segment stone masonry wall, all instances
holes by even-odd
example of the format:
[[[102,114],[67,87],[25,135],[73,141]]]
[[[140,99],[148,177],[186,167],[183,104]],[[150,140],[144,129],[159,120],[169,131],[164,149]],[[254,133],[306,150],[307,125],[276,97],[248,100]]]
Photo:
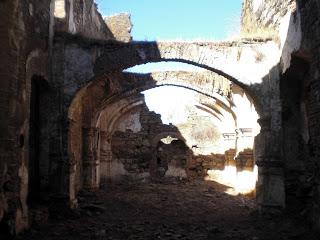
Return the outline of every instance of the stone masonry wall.
[[[131,20],[130,19],[130,15],[125,13],[121,13],[119,14],[107,17],[104,19],[108,27],[112,33],[115,39],[122,42],[128,42],[132,40],[131,32],[132,26]]]
[[[164,132],[171,132],[178,133],[178,129],[171,125],[166,125],[162,123],[160,115],[149,111],[146,105],[142,105],[137,111],[139,112],[139,119],[134,120],[140,122],[141,128],[136,131],[132,131],[131,129],[126,129],[126,131],[120,131],[120,129],[113,134],[112,139],[112,149],[113,157],[112,161],[122,164],[125,171],[125,174],[130,175],[146,173],[149,174],[152,163],[153,164],[155,152],[155,146],[153,146],[153,139],[158,135]],[[119,121],[123,121],[133,113],[129,113],[122,117]],[[116,178],[120,176],[118,176],[112,176]]]
[[[282,161],[284,165],[287,200],[288,207],[295,206],[313,223],[316,228],[320,230],[320,194],[319,181],[320,177],[319,170],[319,124],[320,116],[319,93],[320,89],[319,78],[319,68],[320,60],[319,56],[320,24],[320,2],[315,0],[305,1],[299,0],[295,1],[291,0],[281,1],[269,0],[265,1],[255,0],[246,0],[243,5],[242,26],[242,33],[246,34],[255,33],[259,28],[258,36],[264,37],[263,32],[269,37],[277,35],[280,42],[282,53],[280,71],[281,78],[278,82],[280,85],[282,121]]]
[[[261,37],[272,37],[271,35],[278,31],[282,20],[287,13],[289,8],[294,7],[296,1],[292,0],[285,0],[281,1],[271,0],[244,0],[243,5],[242,11],[241,26],[241,30],[242,34],[246,35],[246,34],[259,37],[259,33]]]
[[[255,139],[255,159],[259,169],[259,176],[257,184],[257,200],[261,209],[272,207],[284,207],[286,204],[286,186],[285,168],[286,162],[283,149],[284,145],[283,139],[283,103],[280,98],[281,92],[280,82],[282,73],[290,66],[291,58],[291,54],[299,49],[300,43],[300,35],[299,16],[296,10],[296,6],[295,1],[291,0],[280,1],[270,0],[265,1],[255,0],[246,0],[243,5],[243,9],[241,23],[241,37],[248,38],[270,39],[278,43],[279,53],[278,63],[271,68],[260,85],[261,94],[265,96],[263,105],[266,106],[258,121],[261,126],[260,134]],[[294,136],[285,136],[290,140]]]
[[[0,138],[0,225],[13,235],[28,227],[30,223],[28,204],[30,169],[29,162],[30,148],[29,134],[30,116],[30,99],[33,94],[31,80],[36,78],[42,80],[41,85],[46,87],[41,89],[39,109],[34,110],[41,112],[40,123],[41,128],[38,137],[40,144],[39,156],[40,186],[54,192],[60,191],[62,187],[70,194],[68,175],[75,170],[66,168],[68,143],[68,131],[63,131],[72,123],[68,123],[63,116],[67,116],[62,106],[64,102],[69,106],[70,100],[63,97],[64,77],[69,77],[65,72],[65,53],[73,55],[72,48],[64,49],[64,40],[56,42],[58,36],[77,35],[88,38],[109,40],[114,39],[97,9],[93,0],[78,1],[74,0],[45,0],[41,1],[33,0],[22,1],[18,0],[0,1],[0,54],[1,58],[0,71],[1,75],[0,88],[0,107],[1,111],[0,122],[1,133]],[[78,183],[80,177],[76,176]],[[55,61],[59,61],[58,67]]]
[[[204,155],[194,154],[193,149],[189,149],[185,144],[186,138],[180,144],[174,140],[170,143],[172,144],[160,142],[161,138],[180,136],[185,137],[175,126],[163,124],[159,115],[149,111],[144,104],[138,108],[123,115],[119,120],[115,127],[115,131],[111,139],[112,161],[108,170],[110,178],[115,180],[125,175],[136,176],[162,176],[176,176],[192,178],[203,178],[206,174],[208,170],[223,170],[228,165],[237,165],[237,170],[241,171],[245,170],[252,171],[254,166],[253,155],[252,149],[246,149],[238,154],[237,159],[234,160],[235,154],[235,150],[230,149],[224,154],[214,154]],[[101,145],[108,144],[104,141]],[[160,140],[157,136],[161,136]],[[102,175],[107,175],[103,172]],[[164,171],[162,174],[161,169]],[[100,130],[105,131],[105,129]]]
[[[305,166],[307,173],[306,179],[309,186],[307,193],[310,198],[306,201],[308,208],[308,215],[316,228],[320,231],[320,187],[319,183],[320,179],[320,144],[320,130],[319,126],[320,116],[320,102],[319,104],[320,80],[319,74],[320,68],[320,56],[319,58],[320,47],[319,43],[320,39],[320,2],[315,0],[305,1],[297,0],[299,10],[301,17],[302,41],[301,48],[297,55],[309,64],[309,69],[308,73],[305,77],[303,84],[304,88],[304,92],[303,96],[306,108],[305,116],[301,116],[307,119],[307,125],[306,130],[307,136],[306,140],[309,146],[308,151],[308,156],[303,156],[306,162]]]
[[[93,0],[56,0],[56,5],[59,4],[60,6],[59,10],[56,14],[55,25],[55,31],[62,33],[69,33],[74,35],[78,35],[86,38],[93,39],[104,39],[102,40],[114,39],[113,35],[106,25],[100,13],[98,12],[97,7]]]
[[[69,198],[71,206],[75,206],[77,192],[84,186],[83,171],[83,164],[87,164],[88,159],[81,161],[85,153],[92,157],[94,156],[90,149],[91,143],[82,142],[83,136],[87,134],[91,135],[92,133],[90,126],[83,124],[83,117],[90,118],[90,116],[82,106],[80,102],[76,102],[74,109],[73,116],[68,118],[69,107],[77,91],[93,78],[93,63],[98,54],[95,47],[87,43],[95,41],[102,41],[115,40],[99,12],[97,11],[97,7],[93,0],[85,0],[81,1],[71,0],[58,0],[54,2],[59,7],[55,13],[54,33],[51,63],[51,74],[50,83],[54,89],[52,100],[55,106],[52,110],[54,126],[52,133],[51,142],[60,143],[52,145],[56,146],[50,150],[50,161],[52,166],[52,180],[55,192],[59,192],[59,199]],[[80,113],[83,109],[84,114]]]
[[[0,145],[0,219],[1,225],[5,225],[8,232],[14,234],[19,232],[28,227],[29,223],[27,202],[28,188],[29,128],[29,118],[31,78],[34,75],[39,75],[48,80],[47,70],[48,54],[49,24],[51,12],[49,0],[39,2],[34,0],[23,1],[16,0],[12,1],[0,1],[0,50],[1,62],[0,67],[1,79],[0,83],[1,95],[0,103],[1,115],[0,123],[1,128]],[[32,64],[32,62],[41,62],[44,64]]]

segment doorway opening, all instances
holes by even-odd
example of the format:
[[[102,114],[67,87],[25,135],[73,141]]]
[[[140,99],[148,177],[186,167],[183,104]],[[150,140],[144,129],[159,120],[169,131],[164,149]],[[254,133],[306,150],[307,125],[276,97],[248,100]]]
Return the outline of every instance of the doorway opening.
[[[42,135],[44,134],[46,113],[42,111],[44,111],[44,107],[45,101],[44,97],[47,92],[48,87],[46,81],[42,76],[34,75],[31,79],[30,111],[29,130],[29,152],[28,171],[29,175],[28,188],[29,189],[28,196],[28,202],[30,206],[34,205],[40,201],[40,195],[41,189],[43,184],[41,183],[42,179],[43,172],[41,165],[41,155],[44,148],[45,141]]]

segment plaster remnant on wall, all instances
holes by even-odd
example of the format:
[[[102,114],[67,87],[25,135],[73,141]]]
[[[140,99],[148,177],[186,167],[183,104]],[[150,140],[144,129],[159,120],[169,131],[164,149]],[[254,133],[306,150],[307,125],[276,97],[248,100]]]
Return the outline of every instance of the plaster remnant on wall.
[[[118,131],[124,132],[128,130],[130,130],[135,133],[137,133],[141,131],[140,114],[140,112],[135,112],[137,113],[127,115],[127,117],[122,121],[120,123],[117,128]]]
[[[21,210],[22,209],[18,209],[16,210],[15,219],[15,231],[18,233],[22,232],[23,230],[27,229],[28,225],[28,221],[27,223],[26,218]]]
[[[17,232],[21,232],[23,230],[28,228],[28,208],[27,204],[28,188],[28,169],[24,163],[24,160],[23,163],[19,169],[18,173],[21,183],[20,193],[20,197],[21,209],[19,208],[17,209],[15,221],[15,227]]]
[[[263,2],[263,0],[253,0],[252,4],[252,8],[253,12],[255,12],[256,13],[259,9],[261,6]]]
[[[19,171],[19,175],[21,182],[22,186],[20,190],[21,201],[22,209],[23,213],[22,211],[24,217],[27,217],[28,208],[27,204],[28,186],[27,188],[29,180],[28,175],[28,169],[24,163],[23,163],[20,168]]]
[[[290,10],[280,22],[279,33],[281,43],[282,57],[282,70],[283,74],[290,66],[291,58],[292,53],[296,51],[300,48],[301,44],[302,37],[301,26],[300,14],[297,10],[294,14]]]
[[[29,3],[29,12],[30,16],[33,16],[33,12],[34,12],[32,3]]]
[[[65,0],[55,0],[54,16],[57,18],[61,18],[61,19],[66,17],[65,4]]]
[[[184,178],[187,178],[186,170],[185,169],[176,167],[169,164],[168,169],[165,174],[165,176]]]
[[[113,179],[118,179],[122,176],[126,175],[127,173],[128,172],[124,169],[124,165],[119,161],[112,161],[111,166],[110,172],[110,176],[108,177],[111,177]]]
[[[72,0],[70,2],[70,7],[69,20],[69,24],[68,28],[70,33],[75,34],[77,32],[76,29],[76,25],[74,21],[74,1]]]
[[[94,3],[92,3],[91,10],[91,16],[94,21],[93,21],[96,25],[99,30],[101,27],[101,23],[99,19],[97,13],[96,15],[97,11],[96,13],[96,8],[94,7]]]

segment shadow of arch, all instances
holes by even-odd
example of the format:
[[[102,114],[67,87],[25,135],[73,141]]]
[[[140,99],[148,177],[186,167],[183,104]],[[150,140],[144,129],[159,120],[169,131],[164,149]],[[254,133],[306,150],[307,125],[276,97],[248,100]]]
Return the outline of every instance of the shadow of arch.
[[[187,86],[175,84],[160,84],[160,85],[153,86],[155,85],[149,85],[142,87],[137,88],[127,91],[119,93],[104,100],[94,115],[94,119],[92,122],[96,127],[96,123],[99,118],[99,113],[104,109],[106,105],[111,104],[120,100],[120,99],[127,98],[136,94],[138,94],[144,91],[148,90],[165,86],[172,86],[186,89],[191,90],[204,96],[214,99],[217,103],[218,104],[224,108],[222,109],[227,109],[232,112],[231,107],[234,105],[231,99],[229,99],[226,97],[222,96],[217,93],[208,94],[208,93],[202,91],[201,89],[193,88]],[[235,115],[234,113],[231,114]]]
[[[103,171],[100,172],[109,172],[105,175],[111,176],[111,168],[112,156],[109,154],[104,154],[103,152],[107,151],[111,153],[112,149],[111,145],[113,133],[115,132],[118,121],[124,116],[145,104],[143,96],[137,91],[128,91],[127,94],[122,95],[120,100],[120,96],[116,96],[116,100],[112,99],[112,101],[104,101],[102,105],[95,115],[96,115],[95,120],[92,121],[92,124],[97,128],[104,131],[103,135],[105,140],[104,140],[102,152],[101,151],[100,156],[104,155],[108,157],[101,162],[100,158],[100,161]],[[177,131],[168,131],[159,134],[151,139],[151,148],[156,152],[156,147],[158,143],[163,137],[172,136],[181,140],[186,144],[186,140],[181,133],[177,133]],[[206,111],[208,113],[221,122],[223,117],[224,117],[223,113],[217,111],[215,115],[215,108],[210,108],[212,109]],[[156,159],[152,158],[150,173],[154,171],[156,164]],[[213,105],[220,101],[211,96],[213,100]],[[229,112],[233,117],[235,114],[230,107]],[[220,113],[220,119],[216,116]],[[234,118],[234,126],[237,126]],[[105,167],[106,164],[109,164],[109,167]],[[161,86],[157,86],[152,88],[157,88]],[[103,122],[103,126],[99,125]],[[201,103],[197,104],[201,106]],[[103,114],[106,117],[102,117]],[[205,111],[204,109],[199,110]],[[172,125],[174,130],[175,127]]]
[[[99,175],[99,166],[100,156],[108,154],[112,150],[107,148],[103,154],[99,149],[99,144],[100,138],[110,139],[114,127],[121,116],[127,112],[132,110],[142,103],[143,98],[139,97],[134,98],[143,91],[148,89],[166,86],[174,86],[192,90],[196,92],[212,99],[221,107],[219,112],[217,108],[207,109],[217,118],[221,113],[221,109],[230,113],[235,116],[232,112],[233,100],[226,94],[222,94],[218,92],[208,92],[205,88],[201,88],[201,85],[190,86],[190,83],[183,84],[183,81],[177,81],[177,84],[158,81],[152,78],[152,74],[134,74],[130,73],[114,72],[93,79],[89,84],[78,91],[69,108],[69,114],[68,116],[70,124],[68,136],[68,147],[69,158],[76,163],[76,169],[80,169],[80,173],[74,172],[70,178],[73,179],[82,179],[81,174],[84,174],[85,168],[95,167],[95,170],[89,169],[85,170],[89,174],[95,173]],[[101,133],[99,125],[102,111],[108,111],[108,127],[105,133]],[[75,193],[83,187],[79,186],[70,186],[70,188],[74,188],[73,192]],[[92,177],[84,177],[85,181],[92,179],[98,179],[97,176]],[[113,109],[105,110],[107,106],[114,105]],[[98,187],[100,181],[95,181],[94,188]],[[89,181],[85,186],[93,185]],[[82,161],[87,161],[84,165]]]
[[[202,56],[197,55],[198,59],[196,60],[187,59],[187,57],[183,51],[186,50],[188,45],[192,45],[192,43],[185,43],[186,46],[178,51],[170,57],[166,50],[161,49],[165,53],[161,53],[157,42],[133,42],[129,44],[119,44],[111,49],[106,47],[102,49],[102,54],[96,61],[94,68],[94,72],[96,76],[102,76],[107,73],[119,71],[139,65],[148,63],[167,62],[177,62],[189,64],[215,73],[225,78],[241,87],[254,101],[255,107],[259,113],[262,108],[261,103],[258,96],[252,88],[224,71],[220,69],[211,66],[202,62],[202,60],[206,55],[199,52],[196,52]],[[226,47],[226,45],[215,43],[207,43],[211,46],[220,46]],[[119,59],[114,59],[114,56],[118,56]],[[170,43],[168,43],[168,48],[170,47]]]

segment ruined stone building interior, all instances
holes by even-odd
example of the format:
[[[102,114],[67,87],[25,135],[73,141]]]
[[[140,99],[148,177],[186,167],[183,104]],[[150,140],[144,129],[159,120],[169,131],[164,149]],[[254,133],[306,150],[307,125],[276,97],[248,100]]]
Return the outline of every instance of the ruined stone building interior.
[[[94,0],[0,0],[0,239],[241,239],[255,240],[270,239],[320,239],[320,0],[243,0],[240,32],[238,36],[224,41],[136,41],[131,34],[132,25],[130,14],[122,13],[104,17]],[[175,62],[192,65],[200,71],[173,70],[142,73],[131,71],[132,67],[158,62]],[[180,108],[176,109],[173,102],[178,102]]]

